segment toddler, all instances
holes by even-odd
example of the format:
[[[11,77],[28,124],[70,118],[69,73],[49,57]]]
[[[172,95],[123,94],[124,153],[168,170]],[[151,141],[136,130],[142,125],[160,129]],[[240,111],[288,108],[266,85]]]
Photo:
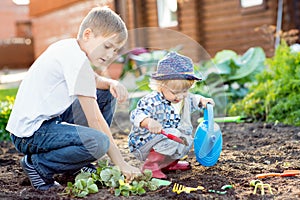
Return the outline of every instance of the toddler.
[[[189,89],[193,86],[194,82],[202,80],[194,74],[193,63],[191,59],[175,52],[169,52],[163,59],[158,62],[157,71],[151,75],[150,86],[153,91],[139,100],[136,108],[131,112],[130,119],[133,125],[129,137],[129,145],[130,151],[140,160],[145,161],[143,165],[142,170],[148,169],[152,170],[153,177],[158,178],[167,178],[166,174],[162,171],[181,170],[186,170],[190,169],[189,163],[185,161],[179,161],[179,159],[188,154],[193,142],[192,132],[193,128],[191,121],[191,113],[196,110],[206,106],[207,103],[214,105],[213,99],[194,94],[189,93]],[[181,144],[169,139],[161,133],[162,130],[181,138],[187,143],[187,145]]]

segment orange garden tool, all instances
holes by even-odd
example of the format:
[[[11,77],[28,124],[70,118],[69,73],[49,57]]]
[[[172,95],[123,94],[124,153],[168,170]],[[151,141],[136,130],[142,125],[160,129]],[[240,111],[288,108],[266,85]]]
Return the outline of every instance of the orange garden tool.
[[[286,177],[295,176],[300,174],[300,170],[286,170],[284,171],[282,172],[284,173],[265,173],[256,175],[256,178],[261,178],[259,179],[270,177]]]

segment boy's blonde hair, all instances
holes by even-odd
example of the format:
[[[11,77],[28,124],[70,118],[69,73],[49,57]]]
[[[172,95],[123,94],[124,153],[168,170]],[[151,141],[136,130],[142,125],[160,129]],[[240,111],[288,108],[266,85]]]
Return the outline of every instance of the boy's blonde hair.
[[[114,34],[117,34],[117,43],[121,43],[127,39],[128,35],[127,29],[125,24],[123,20],[113,11],[107,7],[96,7],[91,10],[83,20],[80,26],[77,38],[80,39],[83,37],[83,33],[85,29],[90,28],[95,36],[96,37],[100,35],[100,36],[104,37],[108,37]]]
[[[151,89],[156,91],[161,92],[162,87],[166,87],[169,89],[176,91],[182,91],[190,89],[194,84],[195,82],[195,80],[174,80],[176,79],[168,80],[159,80],[151,79],[150,82],[149,86]]]

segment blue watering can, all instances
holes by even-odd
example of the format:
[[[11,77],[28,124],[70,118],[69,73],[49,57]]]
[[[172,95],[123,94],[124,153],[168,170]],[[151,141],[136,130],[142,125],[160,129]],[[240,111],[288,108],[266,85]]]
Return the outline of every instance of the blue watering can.
[[[214,123],[213,108],[212,104],[207,104],[206,108],[204,110],[204,121],[201,122],[197,127],[194,139],[194,151],[196,158],[197,161],[204,166],[208,166],[207,167],[215,165],[219,158],[222,150],[222,134],[218,125],[219,124]]]

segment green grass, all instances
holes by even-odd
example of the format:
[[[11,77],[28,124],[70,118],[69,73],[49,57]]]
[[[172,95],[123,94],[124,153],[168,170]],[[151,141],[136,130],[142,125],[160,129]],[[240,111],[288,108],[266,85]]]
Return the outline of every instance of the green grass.
[[[15,97],[17,93],[18,89],[19,88],[11,88],[9,89],[1,89],[0,92],[0,101],[6,100],[6,96],[13,96]]]

